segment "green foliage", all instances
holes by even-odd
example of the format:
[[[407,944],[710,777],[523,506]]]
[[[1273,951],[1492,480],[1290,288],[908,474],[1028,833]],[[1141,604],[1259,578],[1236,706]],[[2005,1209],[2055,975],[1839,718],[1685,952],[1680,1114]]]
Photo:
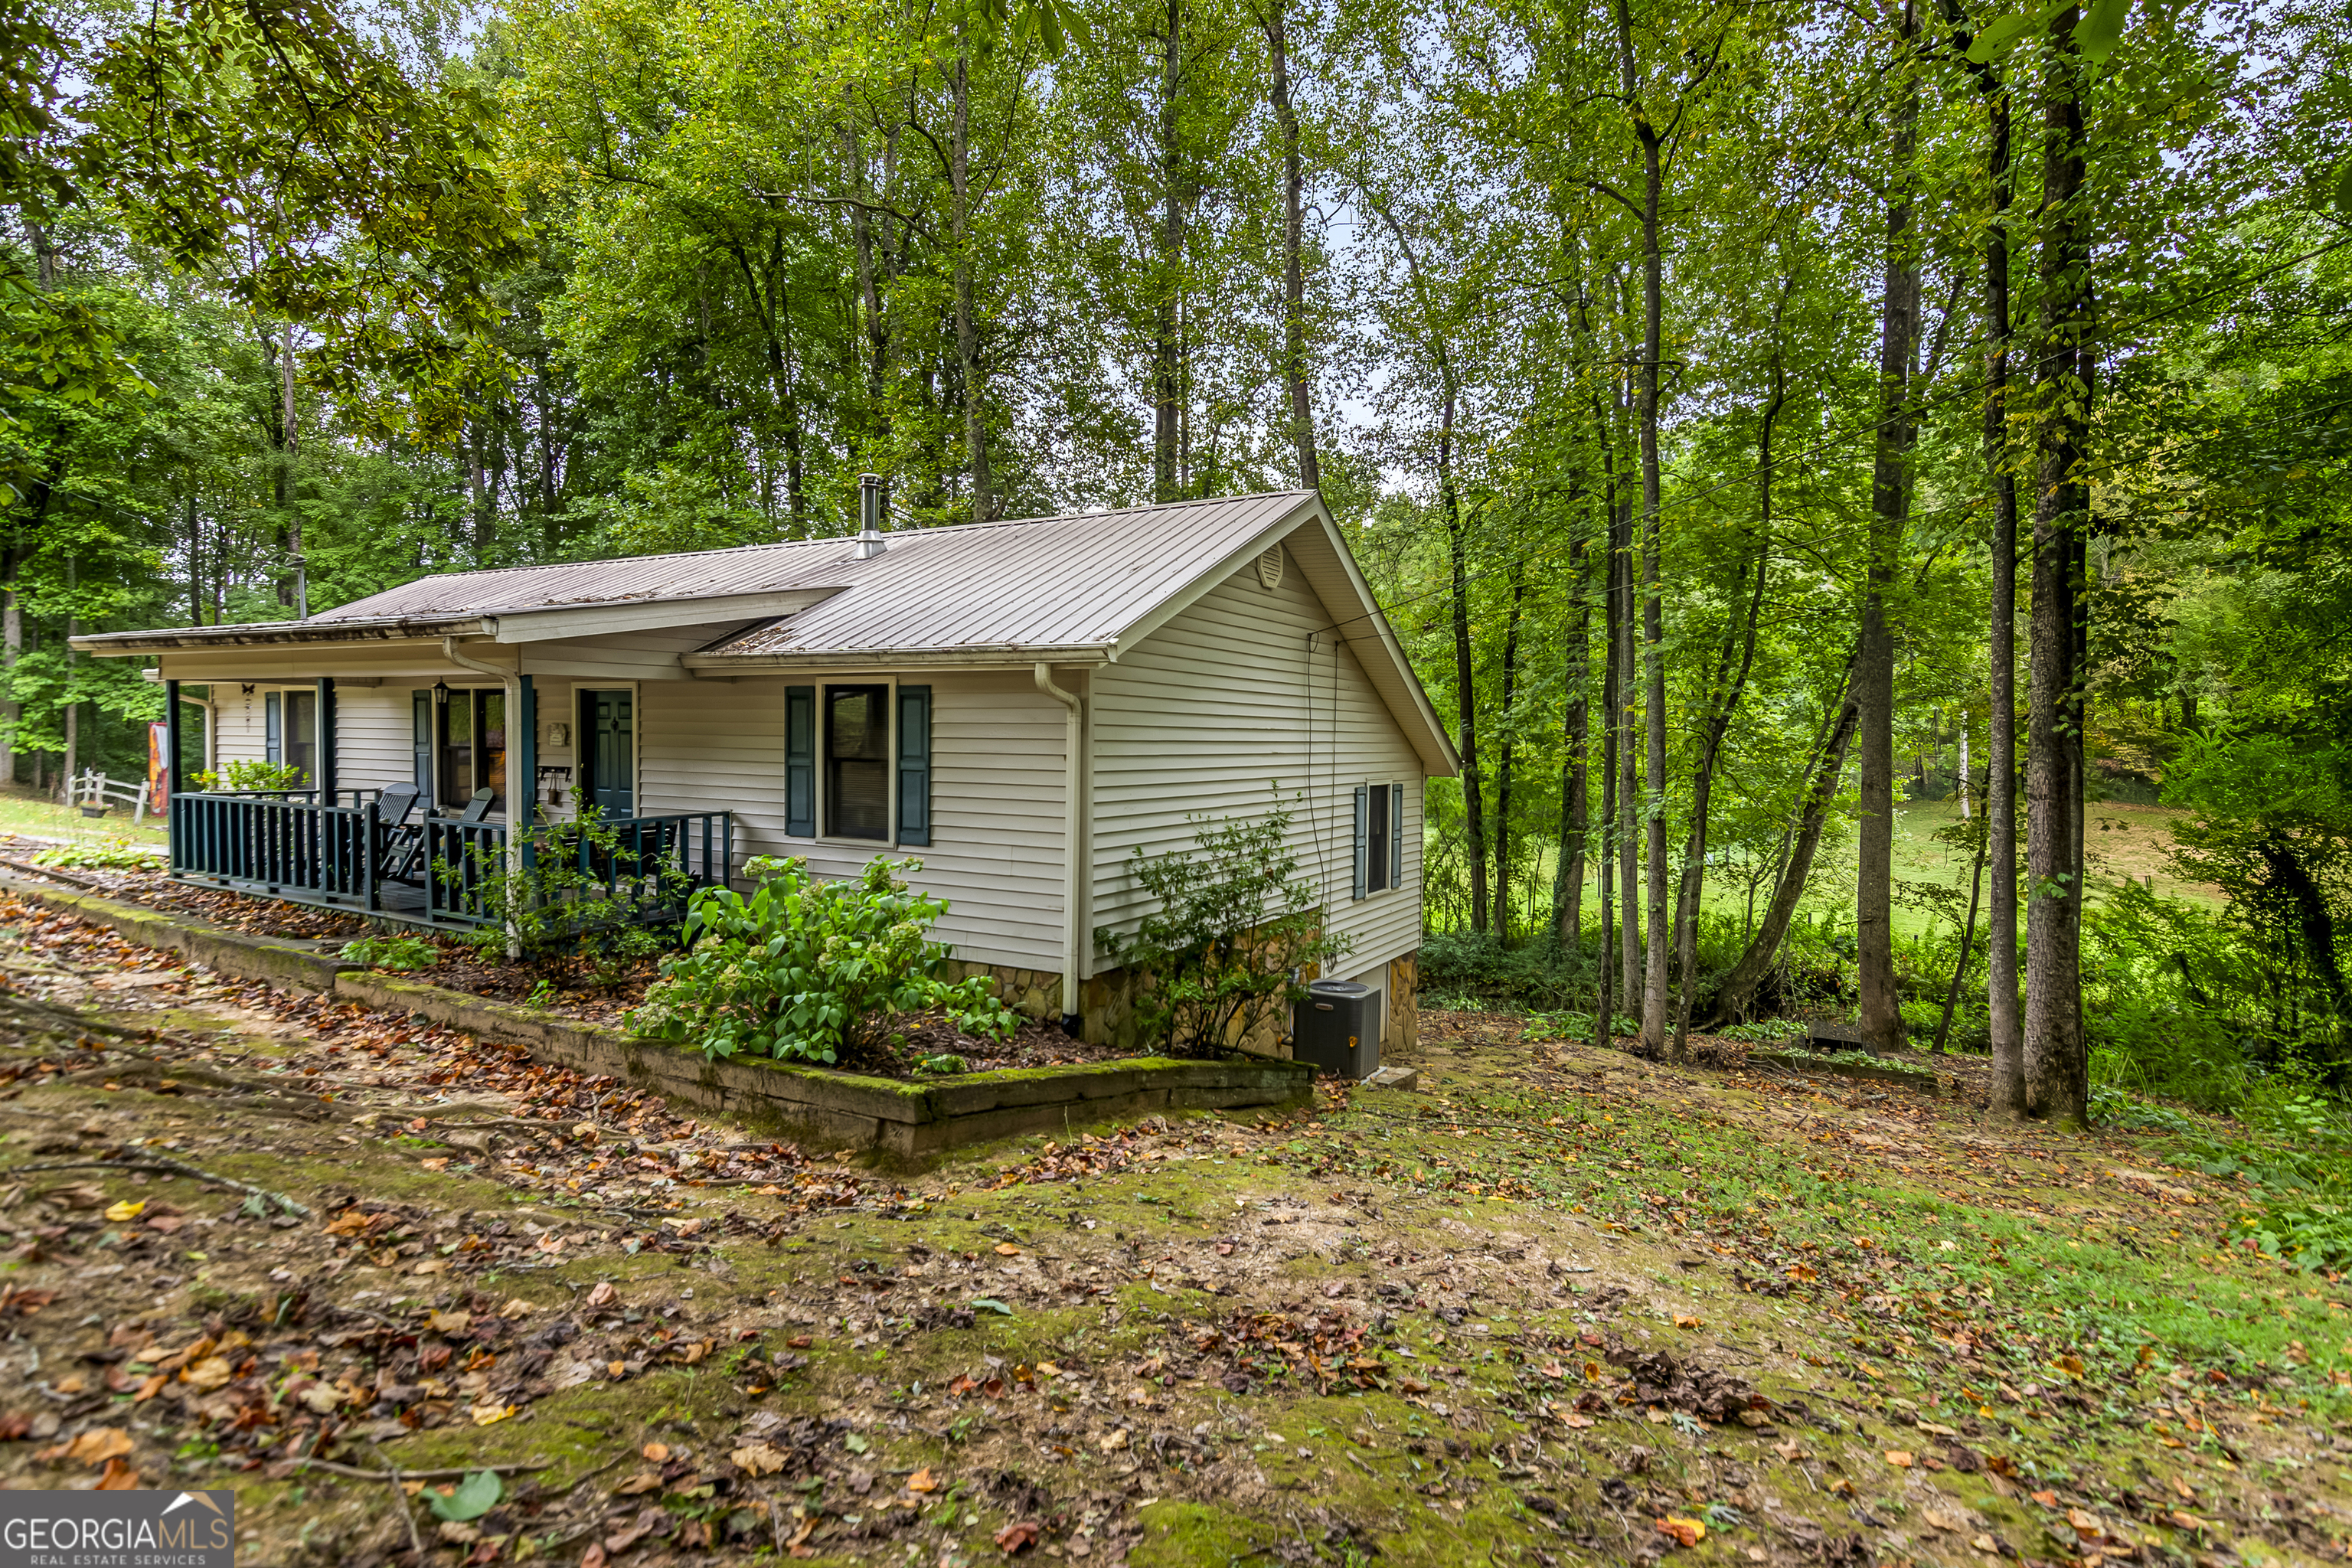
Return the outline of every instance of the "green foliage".
[[[947,901],[911,890],[899,877],[920,868],[920,861],[877,857],[854,879],[826,880],[810,875],[802,858],[754,858],[746,870],[759,884],[749,898],[729,888],[710,887],[697,893],[686,921],[689,952],[665,961],[662,976],[627,1021],[639,1035],[696,1046],[715,1059],[740,1055],[833,1063],[856,1047],[876,1042],[895,1016],[939,1010],[961,1030],[1000,1039],[1010,1038],[1018,1018],[993,995],[993,980],[978,974],[952,984],[939,976],[951,952],[923,934],[949,907]]]
[[[430,1510],[436,1518],[448,1521],[470,1521],[485,1515],[500,1501],[504,1495],[503,1485],[497,1471],[486,1469],[467,1475],[448,1494],[429,1488],[425,1494]]]
[[[1129,873],[1155,904],[1130,937],[1099,927],[1094,935],[1100,948],[1140,981],[1135,1016],[1144,1034],[1174,1054],[1213,1056],[1282,1029],[1289,1005],[1307,994],[1298,976],[1307,966],[1324,966],[1349,951],[1349,942],[1328,931],[1320,899],[1297,868],[1297,856],[1288,842],[1293,813],[1278,800],[1263,818],[1216,825],[1193,815],[1196,847],[1148,856],[1139,847],[1130,853]]]
[[[633,837],[604,819],[597,807],[583,806],[574,821],[520,829],[524,850],[519,866],[510,866],[503,849],[471,847],[458,863],[437,858],[431,870],[457,898],[476,900],[489,921],[464,937],[489,955],[506,954],[540,973],[533,996],[544,1005],[563,984],[614,985],[635,964],[667,951],[675,941],[667,930],[686,904],[693,881],[673,860],[636,857]]]
[[[80,842],[42,851],[32,857],[36,865],[67,869],[82,868],[158,871],[167,868],[164,856],[153,849],[118,841],[114,842]]]
[[[970,1062],[964,1057],[950,1053],[941,1053],[920,1058],[916,1064],[919,1070],[936,1075],[954,1075],[970,1071]]]
[[[411,934],[368,935],[344,943],[338,956],[378,969],[402,971],[430,967],[441,962],[441,952],[431,942]]]
[[[307,786],[307,776],[300,765],[247,759],[232,759],[216,771],[198,771],[189,776],[199,790],[230,792],[272,792],[301,790]]]

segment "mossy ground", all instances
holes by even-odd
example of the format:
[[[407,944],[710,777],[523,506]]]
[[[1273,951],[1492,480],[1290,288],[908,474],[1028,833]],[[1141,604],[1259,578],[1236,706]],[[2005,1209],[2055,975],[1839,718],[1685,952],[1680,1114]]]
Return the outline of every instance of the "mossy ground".
[[[733,1129],[637,1140],[635,1155],[556,1137],[478,1160],[425,1131],[268,1117],[240,1102],[25,1074],[0,1122],[6,1167],[42,1163],[86,1125],[298,1198],[313,1216],[276,1226],[187,1181],[83,1171],[11,1176],[21,1205],[74,1183],[172,1203],[197,1218],[112,1274],[102,1237],[68,1258],[26,1247],[0,1280],[60,1299],[7,1326],[39,1353],[34,1405],[131,1432],[143,1484],[227,1484],[240,1491],[242,1562],[323,1564],[404,1559],[413,1520],[431,1561],[972,1563],[1019,1557],[1142,1564],[1692,1562],[2318,1563],[2352,1543],[2352,1321],[2342,1283],[2245,1250],[2238,1190],[2166,1163],[2160,1141],[1995,1129],[1961,1105],[1858,1084],[1679,1068],[1528,1038],[1511,1019],[1424,1014],[1421,1093],[1344,1092],[1278,1119],[1195,1117],[1080,1140],[1016,1140],[902,1179],[809,1150],[782,1179],[712,1180]],[[244,1455],[234,1433],[95,1388],[112,1327],[135,1319],[170,1340],[281,1302],[300,1283],[308,1316],[254,1349],[289,1357],[322,1327],[383,1321],[432,1345],[425,1313],[506,1301],[515,1337],[573,1326],[509,1417],[351,1426],[333,1456],[360,1469],[523,1465],[499,1510],[453,1534],[388,1485]],[[120,951],[16,973],[247,1068],[336,1064],[320,1035],[193,984],[110,994],[96,986]],[[1647,1399],[1622,1363],[1657,1352],[1760,1395],[1759,1427]],[[323,1234],[331,1202],[358,1190],[436,1246],[398,1257]],[[471,1089],[447,1053],[406,1062],[399,1047],[347,1108]],[[31,1440],[0,1446],[9,1485],[89,1484],[89,1470]],[[677,1182],[590,1203],[623,1166],[658,1154]],[[551,1219],[541,1242],[470,1249],[497,1216]],[[66,1047],[26,1036],[4,1063],[23,1070]],[[691,1364],[646,1346],[709,1344]],[[292,1363],[253,1373],[283,1394]],[[390,1024],[352,1015],[337,1039]],[[94,1392],[59,1394],[68,1367]]]

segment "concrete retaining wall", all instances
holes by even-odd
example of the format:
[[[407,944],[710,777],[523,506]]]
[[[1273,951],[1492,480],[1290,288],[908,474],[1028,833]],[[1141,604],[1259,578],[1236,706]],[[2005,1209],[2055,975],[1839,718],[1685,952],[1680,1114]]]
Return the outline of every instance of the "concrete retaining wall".
[[[1206,1062],[1146,1058],[1075,1067],[982,1072],[914,1083],[754,1058],[719,1061],[552,1012],[503,1003],[352,964],[317,946],[233,932],[199,920],[0,877],[0,889],[106,927],[140,944],[174,952],[225,973],[341,995],[366,1005],[402,1012],[528,1050],[535,1059],[617,1079],[781,1136],[916,1159],[988,1140],[1160,1111],[1217,1110],[1291,1102],[1311,1095],[1314,1069],[1307,1064],[1265,1057]]]

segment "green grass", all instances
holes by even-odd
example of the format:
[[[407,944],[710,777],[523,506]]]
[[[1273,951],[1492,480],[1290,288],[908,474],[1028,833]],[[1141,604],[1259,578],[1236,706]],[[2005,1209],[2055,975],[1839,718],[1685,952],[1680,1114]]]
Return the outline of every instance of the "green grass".
[[[162,820],[151,814],[145,822],[134,827],[131,811],[117,806],[102,818],[85,818],[79,808],[68,808],[35,795],[31,789],[21,786],[0,792],[0,835],[37,838],[56,842],[126,842],[161,847],[167,840]]]

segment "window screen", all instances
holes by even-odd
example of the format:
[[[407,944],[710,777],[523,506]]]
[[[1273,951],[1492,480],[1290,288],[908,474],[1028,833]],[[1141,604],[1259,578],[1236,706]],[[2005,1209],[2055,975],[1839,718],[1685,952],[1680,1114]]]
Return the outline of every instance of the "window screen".
[[[1366,869],[1367,892],[1381,890],[1391,886],[1391,789],[1387,784],[1370,785],[1369,793],[1368,849]]]
[[[835,837],[885,841],[889,834],[889,773],[887,688],[883,686],[834,686],[824,692],[827,833]]]

